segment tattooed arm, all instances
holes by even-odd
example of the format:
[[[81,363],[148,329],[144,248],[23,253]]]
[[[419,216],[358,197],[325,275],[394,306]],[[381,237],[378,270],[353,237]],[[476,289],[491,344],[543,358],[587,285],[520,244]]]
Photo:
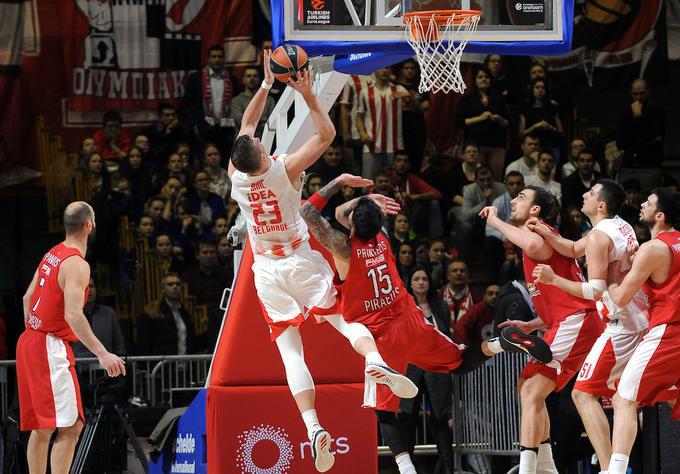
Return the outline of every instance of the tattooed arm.
[[[300,209],[300,213],[303,219],[307,224],[310,231],[319,242],[333,254],[337,264],[339,259],[348,262],[350,255],[350,243],[347,235],[332,227],[329,222],[325,219],[311,201],[307,201]],[[317,194],[326,201],[339,192],[343,185],[348,185],[354,187],[364,187],[372,185],[372,181],[364,178],[354,176],[347,174],[343,174],[319,190]]]

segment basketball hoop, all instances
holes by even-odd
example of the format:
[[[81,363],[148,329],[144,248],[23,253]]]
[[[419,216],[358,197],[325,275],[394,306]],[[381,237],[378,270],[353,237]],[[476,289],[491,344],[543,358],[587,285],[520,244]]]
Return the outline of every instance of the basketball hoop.
[[[460,72],[460,63],[463,52],[473,32],[477,30],[481,14],[479,10],[437,10],[433,11],[420,11],[408,12],[404,14],[403,21],[406,39],[414,50],[421,70],[421,78],[419,86],[419,92],[448,92],[452,91],[463,93],[466,87]]]

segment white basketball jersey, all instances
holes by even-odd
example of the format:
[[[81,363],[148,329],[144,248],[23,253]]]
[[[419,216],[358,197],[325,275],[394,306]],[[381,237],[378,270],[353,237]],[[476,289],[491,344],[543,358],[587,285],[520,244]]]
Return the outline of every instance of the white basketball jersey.
[[[608,258],[609,265],[619,265],[620,271],[625,272],[630,270],[631,265],[629,260],[630,254],[629,248],[638,246],[634,230],[630,224],[616,215],[614,218],[601,220],[593,229],[602,232],[608,236],[612,243],[612,248],[609,253]],[[626,307],[618,314],[619,318],[613,320],[608,324],[607,331],[617,333],[630,333],[643,331],[649,326],[648,304],[644,293],[641,288]]]
[[[302,176],[300,183],[300,190],[296,190],[289,180],[284,163],[285,155],[270,157],[270,167],[264,174],[253,176],[235,170],[232,176],[232,185],[231,196],[238,204],[244,216],[251,245],[254,254],[273,258],[291,255],[293,251],[309,240],[308,229],[299,212],[301,204]]]

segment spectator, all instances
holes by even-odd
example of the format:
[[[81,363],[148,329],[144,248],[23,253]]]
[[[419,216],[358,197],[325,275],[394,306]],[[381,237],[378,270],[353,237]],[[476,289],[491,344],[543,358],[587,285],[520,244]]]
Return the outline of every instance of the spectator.
[[[204,150],[203,171],[206,172],[209,178],[209,188],[210,192],[217,194],[223,199],[230,194],[231,188],[231,182],[229,178],[227,170],[221,166],[222,160],[218,147],[215,145],[210,143],[206,145]]]
[[[408,215],[402,212],[401,212],[395,216],[390,237],[390,241],[392,249],[396,253],[399,247],[403,243],[413,243],[416,237],[410,226],[410,221]]]
[[[131,204],[135,217],[140,215],[143,210],[144,201],[152,194],[153,186],[153,181],[151,172],[145,159],[143,151],[135,145],[129,148],[127,156],[120,162],[119,172],[120,176],[126,178],[129,184]]]
[[[226,217],[218,217],[215,222],[212,228],[212,232],[214,237],[218,237],[220,235],[228,232],[229,228],[228,222]]]
[[[412,243],[405,242],[400,244],[396,252],[397,268],[402,281],[409,281],[409,277],[415,268],[416,267],[415,254],[415,248]]]
[[[473,305],[482,299],[482,295],[476,290],[469,285],[469,273],[467,264],[463,260],[455,259],[447,266],[447,276],[448,284],[440,290],[440,295],[444,300],[448,306],[450,317],[450,325],[454,329],[454,323],[458,322]]]
[[[592,151],[584,149],[579,152],[577,162],[577,171],[565,179],[562,184],[563,206],[566,208],[573,206],[580,209],[583,203],[583,195],[601,178],[600,174],[594,171],[595,166],[595,162]]]
[[[148,215],[152,217],[154,221],[155,234],[164,233],[169,231],[170,223],[172,219],[172,203],[168,198],[162,195],[151,196],[147,202],[145,208],[146,215]]]
[[[88,137],[83,140],[80,145],[78,153],[78,166],[82,168],[86,167],[88,162],[91,155],[97,152],[97,144],[94,138]]]
[[[155,232],[154,219],[150,215],[146,214],[140,218],[137,228],[137,238],[149,239],[153,238]]]
[[[621,181],[633,177],[641,181],[642,191],[648,191],[657,186],[661,183],[661,172],[660,167],[663,160],[663,151],[666,122],[666,112],[664,108],[650,103],[648,86],[644,79],[636,79],[631,86],[632,101],[621,116],[618,125],[616,142],[619,149],[623,151],[622,168],[619,178]]]
[[[506,240],[501,232],[486,224],[485,229],[484,254],[484,260],[487,277],[490,281],[500,281],[500,269],[505,261],[512,257],[511,253],[514,253],[514,248],[505,245]],[[525,185],[523,175],[517,171],[512,171],[505,177],[505,184],[506,192],[492,201],[492,205],[498,209],[498,217],[505,222],[509,222],[511,211],[511,201],[523,190]]]
[[[419,102],[411,100],[411,96],[403,86],[393,84],[390,80],[391,69],[386,67],[377,70],[374,74],[375,80],[362,89],[359,99],[359,103],[357,115],[357,126],[361,141],[364,145],[362,163],[362,176],[367,177],[374,176],[376,172],[384,169],[392,165],[397,150],[403,150],[402,106],[404,102],[411,104],[415,107],[419,107]]]
[[[310,172],[305,174],[305,180],[303,188],[302,196],[304,199],[308,199],[324,185],[324,181],[320,175],[314,172]]]
[[[412,99],[403,104],[402,113],[402,118],[403,130],[409,131],[404,136],[404,147],[411,158],[412,162],[412,169],[419,171],[424,153],[427,140],[427,129],[424,113],[430,108],[430,102],[428,94],[419,92],[420,70],[417,62],[414,58],[409,58],[400,64],[398,78],[398,83],[406,89],[411,96]]]
[[[235,133],[235,123],[232,113],[232,107],[233,84],[228,70],[224,67],[225,53],[224,48],[220,45],[213,45],[208,48],[207,66],[200,71],[190,74],[187,79],[185,94],[183,98],[183,112],[188,122],[194,129],[195,134],[205,142],[211,142],[217,144],[222,154],[226,155],[230,153]]]
[[[451,180],[449,186],[446,186],[447,191],[444,191],[444,200],[452,201],[455,206],[462,206],[463,202],[463,191],[464,187],[475,182],[477,169],[481,166],[481,157],[479,145],[474,142],[469,142],[463,145],[463,162],[459,165],[454,165],[451,174]],[[451,199],[447,199],[450,195]]]
[[[195,262],[195,250],[202,235],[204,235],[204,229],[198,217],[190,213],[190,206],[187,198],[182,198],[175,204],[175,215],[172,221],[170,234],[172,235],[173,244],[182,249],[182,253],[187,264]]]
[[[180,255],[175,255],[173,251],[172,239],[169,234],[162,233],[157,235],[155,241],[155,254],[158,266],[161,270],[161,274],[169,273],[181,274],[185,269],[185,265],[183,260]]]
[[[481,342],[494,336],[495,303],[500,290],[500,286],[496,284],[490,284],[486,289],[482,300],[476,303],[457,321],[453,325],[453,333],[455,340],[459,339],[466,345],[481,344]]]
[[[507,128],[509,124],[507,107],[502,97],[495,95],[491,88],[491,72],[483,66],[476,71],[472,87],[469,92],[464,95],[460,102],[456,112],[455,119],[456,127],[463,130],[465,141],[474,141],[480,145],[480,151],[486,164],[493,170],[495,175],[501,176],[505,163],[505,149],[507,142]]]
[[[104,162],[100,153],[96,152],[90,155],[87,162],[87,167],[84,171],[84,180],[87,192],[94,194],[101,192],[107,192],[111,187],[111,176]]]
[[[149,142],[149,149],[148,153],[149,157],[152,161],[159,162],[165,159],[174,150],[178,143],[190,140],[190,133],[182,127],[176,109],[172,104],[166,103],[161,103],[157,108],[157,121],[140,130],[140,134],[147,137]]]
[[[244,87],[244,91],[232,99],[232,114],[237,129],[241,129],[241,123],[244,112],[247,106],[260,87],[262,79],[257,68],[253,67],[247,67],[243,70],[242,83]],[[256,129],[255,136],[262,137],[264,126],[275,107],[276,103],[273,97],[269,96],[266,99],[265,104]]]
[[[324,153],[321,160],[319,160],[310,167],[309,171],[318,174],[324,183],[328,183],[342,174],[350,172],[343,160],[341,142],[336,138]]]
[[[181,171],[186,175],[188,183],[192,181],[195,172],[198,168],[197,163],[194,156],[193,156],[190,144],[187,142],[181,142],[177,144],[173,152],[180,156],[181,160]]]
[[[561,203],[562,195],[562,191],[561,184],[557,182],[552,178],[555,165],[555,156],[552,150],[548,149],[542,149],[538,154],[537,165],[535,175],[525,179],[525,183],[527,186],[531,185],[543,188],[549,192]]]
[[[431,408],[431,421],[430,426],[434,435],[437,451],[442,468],[440,472],[447,474],[452,474],[454,461],[452,446],[452,432],[449,422],[452,417],[451,408],[452,392],[453,388],[451,374],[428,372],[413,365],[409,365],[406,374],[420,389],[417,398],[401,399],[399,417],[400,425],[409,443],[409,453],[413,454],[417,427],[421,420],[420,411],[421,399],[424,395]],[[446,304],[437,294],[430,277],[424,268],[416,268],[407,281],[407,289],[414,298],[428,322],[436,326],[439,331],[446,337],[451,337],[449,312]]]
[[[128,134],[122,130],[122,116],[116,111],[110,110],[105,113],[102,120],[103,124],[102,129],[97,130],[93,137],[97,145],[97,149],[104,160],[119,160],[125,157],[131,144],[131,140]]]
[[[640,194],[641,196],[641,185],[638,179],[633,178],[626,180],[621,183],[626,193],[626,199],[623,205],[619,216],[625,220],[633,226],[639,221],[639,215],[641,203]]]
[[[237,216],[241,212],[237,202],[229,196],[225,199],[226,205],[226,212],[227,226],[229,230],[235,223]]]
[[[190,211],[193,215],[197,215],[205,228],[211,228],[215,219],[226,214],[222,197],[210,191],[210,182],[207,172],[201,171],[194,176],[194,190],[188,194],[190,206]]]
[[[112,307],[101,304],[97,301],[97,290],[93,278],[89,278],[89,292],[84,306],[83,311],[95,335],[109,352],[118,355],[126,355],[125,345],[121,328],[118,317],[115,311]],[[75,357],[95,357],[80,341],[72,343],[73,352]]]
[[[436,289],[438,289],[445,285],[447,280],[447,268],[450,260],[447,254],[445,242],[443,240],[433,239],[429,243],[426,249],[426,253],[423,260],[420,262],[422,266],[426,268],[431,278]]]
[[[218,265],[224,268],[229,272],[234,273],[236,269],[234,267],[234,248],[230,245],[228,236],[226,233],[218,234],[217,241],[217,251]]]
[[[490,74],[492,79],[491,82],[490,93],[501,97],[508,103],[510,84],[506,76],[505,64],[503,57],[499,54],[490,54],[486,56],[483,64]]]
[[[539,147],[539,138],[535,135],[530,133],[523,136],[521,144],[522,156],[508,165],[505,172],[507,174],[512,171],[517,171],[523,174],[525,180],[535,174],[537,157],[536,153]]]
[[[156,180],[156,186],[166,183],[169,178],[176,178],[180,182],[182,186],[186,186],[188,183],[188,176],[182,170],[182,158],[178,153],[174,153],[169,156],[166,168],[157,175]]]
[[[143,154],[148,157],[150,150],[150,142],[148,136],[141,134],[137,134],[134,139],[133,144],[142,150]]]
[[[531,83],[531,96],[520,112],[519,123],[519,131],[520,135],[531,133],[535,134],[538,138],[543,149],[553,149],[553,155],[558,166],[559,164],[559,151],[562,146],[562,141],[564,132],[557,105],[551,101],[548,91],[547,80],[543,77],[537,77]]]
[[[206,333],[197,335],[201,341],[200,351],[214,348],[222,319],[223,313],[219,306],[224,288],[231,287],[234,272],[218,265],[216,244],[215,239],[201,241],[198,245],[197,257],[198,263],[183,274],[182,278],[188,285],[190,294],[196,297],[196,305],[206,305],[208,313],[208,327]]]
[[[183,304],[182,299],[182,281],[178,275],[173,273],[168,273],[161,281],[161,297],[159,301],[147,305],[144,312],[140,317],[138,323],[138,355],[180,355],[196,353],[194,327],[194,323],[191,316]]]
[[[563,181],[574,172],[576,171],[577,167],[578,156],[581,151],[587,148],[587,146],[584,140],[577,138],[573,139],[570,145],[570,155],[568,161],[563,164],[561,176]],[[597,173],[601,173],[601,169],[599,163],[595,161],[594,169]]]
[[[475,242],[483,241],[485,222],[479,215],[483,208],[492,204],[495,199],[505,193],[506,189],[504,185],[494,181],[493,173],[489,167],[483,165],[477,169],[475,183],[467,185],[463,191],[463,205],[459,208],[453,208],[449,218],[455,217],[455,230],[458,241],[460,257],[467,260],[472,256],[472,252]]]
[[[395,153],[394,166],[391,176],[391,182],[397,191],[399,201],[401,201],[402,208],[410,216],[415,233],[419,233],[428,230],[430,238],[437,238],[442,236],[444,232],[439,201],[442,197],[440,192],[410,171],[410,158],[405,151],[399,151]]]
[[[586,235],[591,230],[591,226],[587,220],[583,218],[584,216],[580,208],[582,206],[572,206],[567,208],[566,212],[569,220],[569,223],[574,230],[575,234],[574,237],[576,238],[570,240],[578,240]],[[564,236],[568,235],[568,232],[563,232],[562,235]]]
[[[341,113],[341,121],[343,145],[351,149],[353,153],[352,167],[354,174],[360,174],[362,169],[362,155],[363,145],[357,125],[357,117],[361,92],[372,80],[372,77],[367,75],[351,75],[348,79],[343,88],[340,99]]]
[[[395,188],[392,184],[391,178],[389,174],[385,171],[378,171],[373,178],[374,184],[373,188],[370,193],[375,193],[384,195],[390,197],[394,199],[396,197],[395,192]]]

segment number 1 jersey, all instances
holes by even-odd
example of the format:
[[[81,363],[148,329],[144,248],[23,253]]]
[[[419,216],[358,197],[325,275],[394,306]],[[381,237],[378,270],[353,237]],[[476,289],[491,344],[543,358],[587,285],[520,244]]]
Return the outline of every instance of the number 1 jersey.
[[[336,273],[334,283],[341,299],[341,312],[346,321],[364,324],[374,334],[379,333],[381,328],[402,314],[402,310],[409,304],[415,309],[415,303],[412,297],[407,292],[397,270],[396,264],[388,238],[380,231],[374,240],[364,241],[355,237],[350,240],[351,252],[349,271],[344,281],[340,281]]]
[[[307,227],[300,214],[302,179],[300,183],[300,189],[296,190],[290,182],[284,163],[285,155],[270,157],[270,168],[264,173],[255,177],[235,170],[232,176],[232,187],[231,196],[238,204],[245,218],[251,246],[255,255],[271,257],[286,257],[310,239]]]

